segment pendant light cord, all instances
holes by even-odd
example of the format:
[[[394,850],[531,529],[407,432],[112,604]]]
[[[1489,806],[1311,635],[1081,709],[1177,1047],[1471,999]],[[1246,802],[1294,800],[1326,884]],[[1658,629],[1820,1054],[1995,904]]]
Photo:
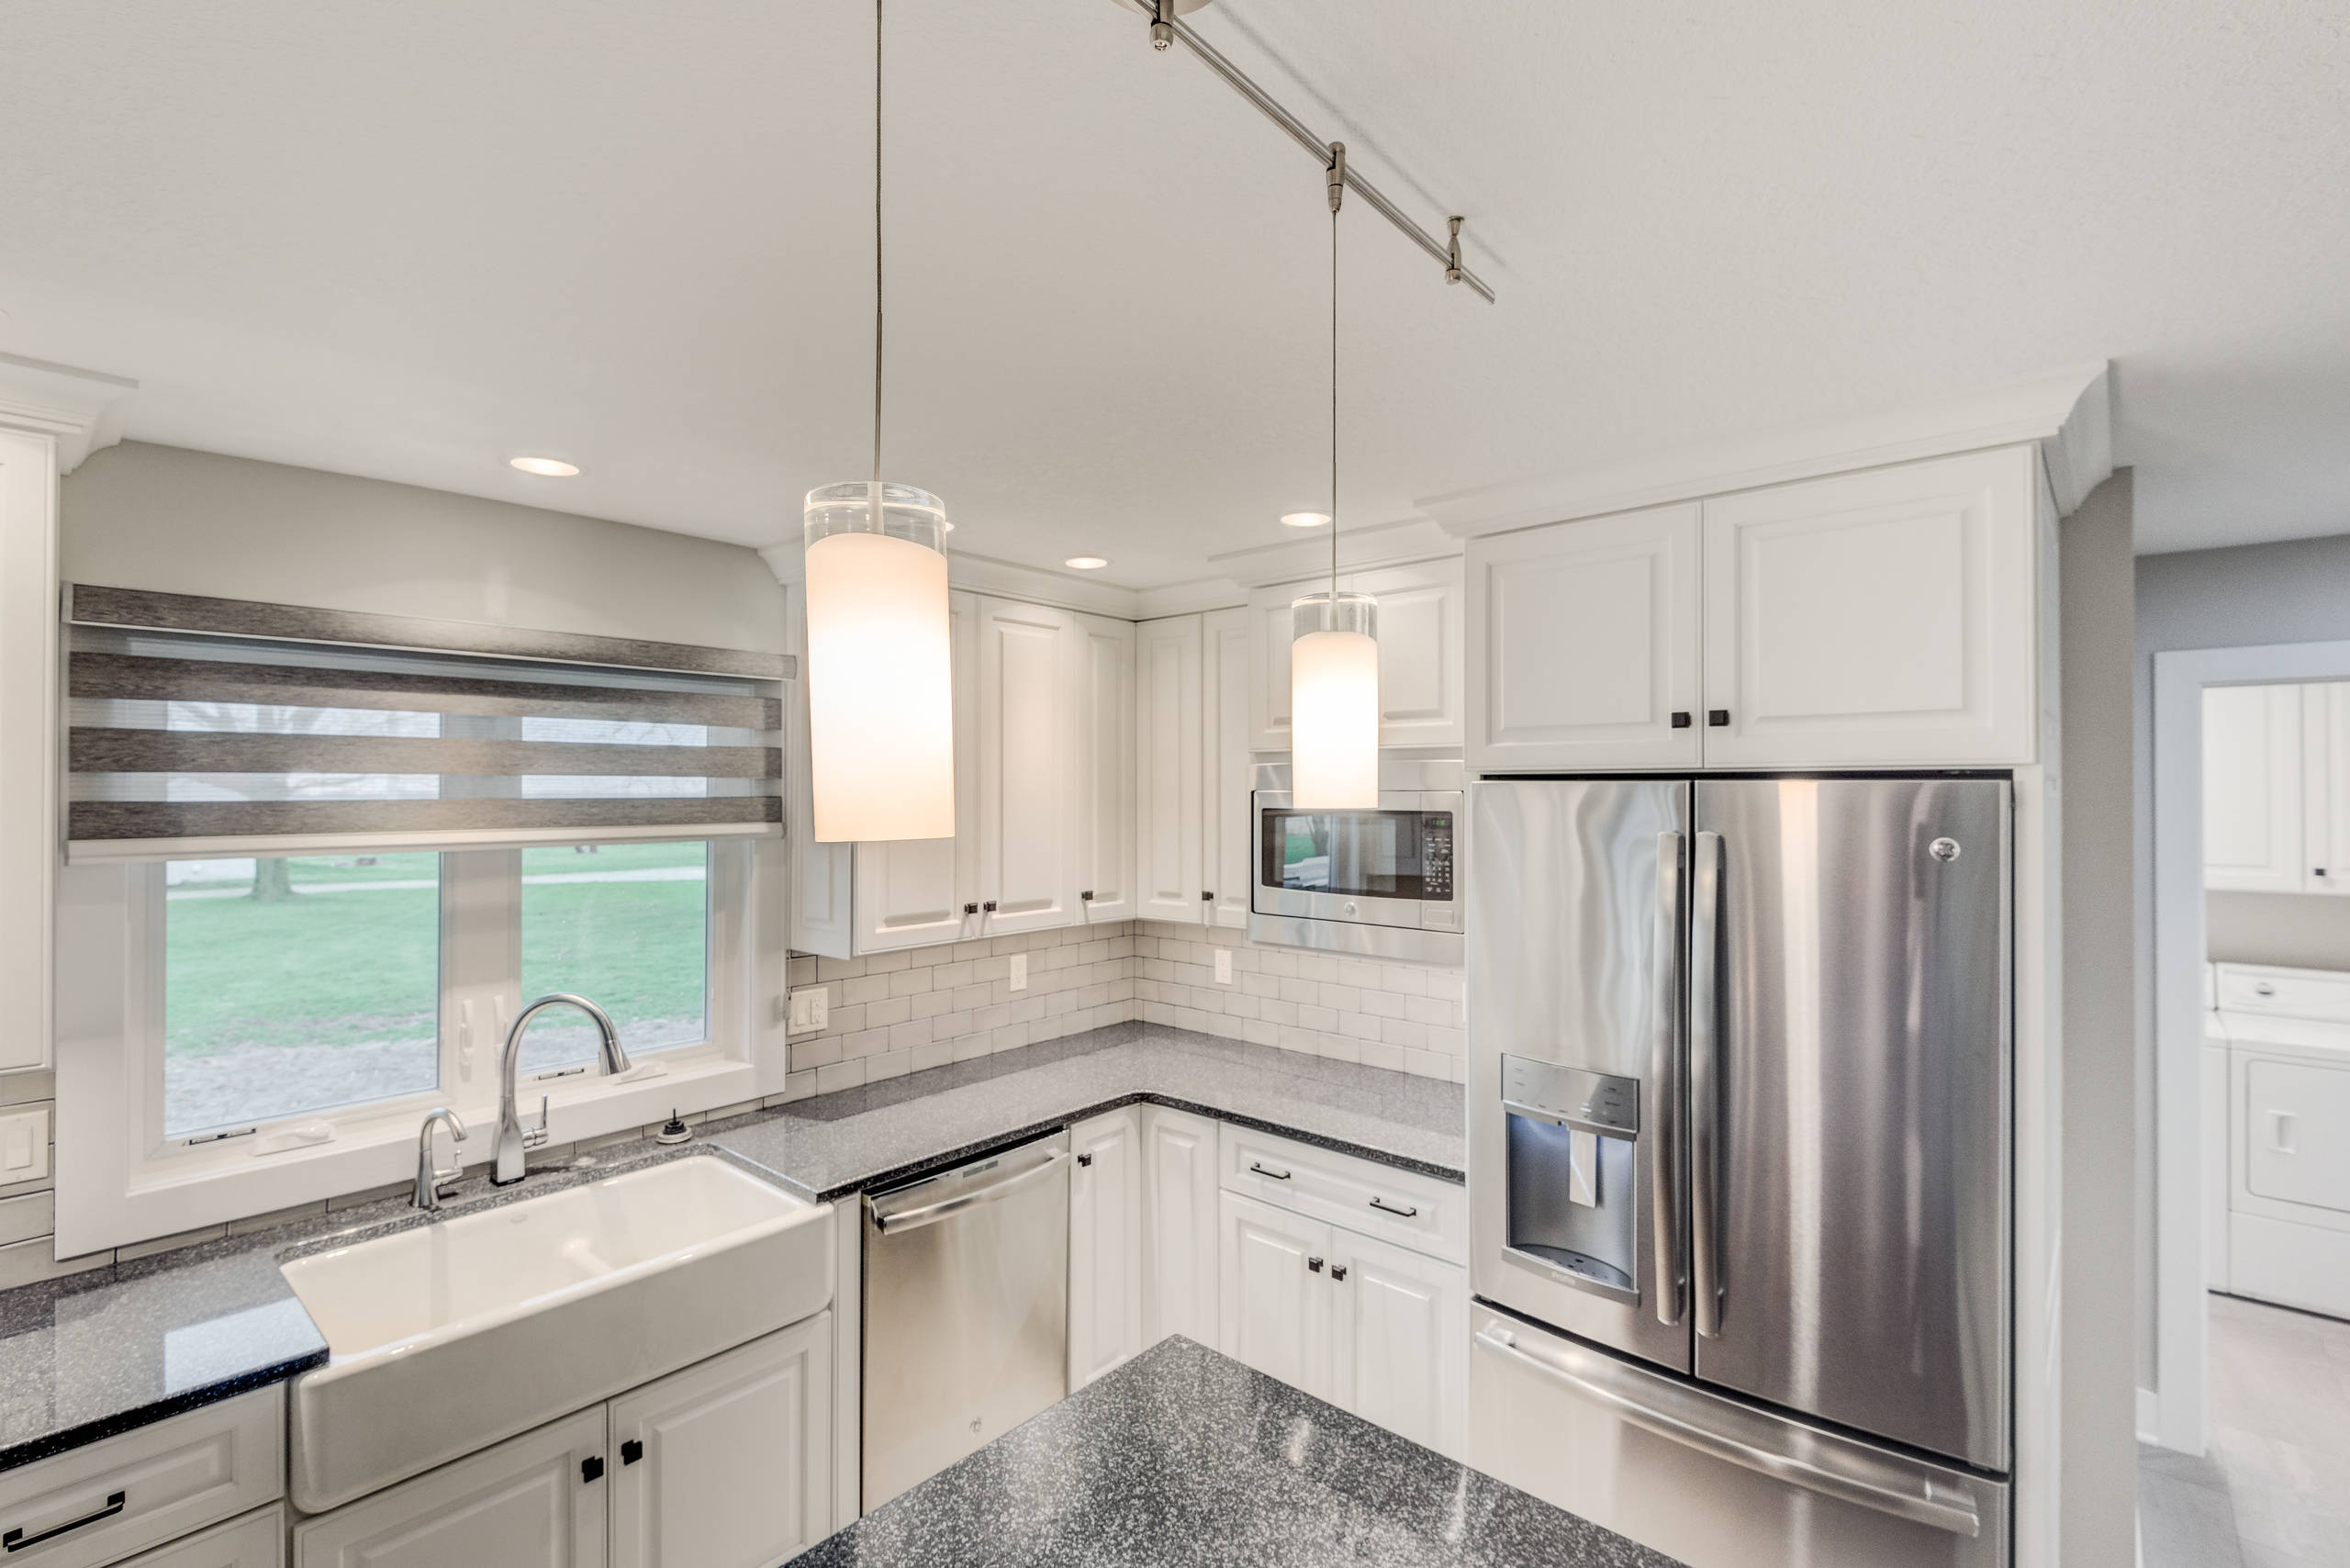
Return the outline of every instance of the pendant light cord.
[[[1335,195],[1331,202],[1330,286],[1331,327],[1330,342],[1330,403],[1331,414],[1330,496],[1331,569],[1329,610],[1326,623],[1331,630],[1338,629],[1337,595],[1338,555],[1337,547],[1338,516],[1337,493],[1338,451],[1338,221],[1339,201]]]
[[[883,328],[882,127],[882,101],[883,0],[875,0],[876,35],[875,82],[875,192],[874,204],[876,303],[875,317],[875,371],[873,450],[873,480],[878,508],[881,471],[883,388]]]

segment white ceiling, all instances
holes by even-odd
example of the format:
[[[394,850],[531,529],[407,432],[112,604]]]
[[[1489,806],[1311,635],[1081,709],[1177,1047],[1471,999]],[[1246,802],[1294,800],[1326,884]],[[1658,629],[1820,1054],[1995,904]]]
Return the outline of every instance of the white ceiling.
[[[2000,383],[2100,357],[2116,361],[2116,455],[2138,465],[2141,547],[2165,549],[2350,531],[2350,14],[2335,0],[1968,0],[1929,5],[1222,0],[1191,18],[1430,225],[1464,211],[1472,263],[1501,294],[1484,307],[1359,204],[1344,218],[1344,517],[1366,524],[1415,516],[1414,498]],[[794,536],[808,487],[864,476],[868,463],[870,7],[860,0],[625,3],[11,0],[0,85],[0,350],[137,378],[124,429],[132,437],[502,497],[758,545]],[[890,476],[941,493],[970,553],[1043,566],[1082,550],[1113,558],[1107,580],[1144,588],[1214,576],[1209,556],[1278,540],[1277,513],[1319,503],[1326,487],[1327,218],[1314,162],[1179,50],[1160,56],[1113,0],[902,0],[890,11]],[[532,481],[502,466],[518,451],[569,455],[583,477]]]

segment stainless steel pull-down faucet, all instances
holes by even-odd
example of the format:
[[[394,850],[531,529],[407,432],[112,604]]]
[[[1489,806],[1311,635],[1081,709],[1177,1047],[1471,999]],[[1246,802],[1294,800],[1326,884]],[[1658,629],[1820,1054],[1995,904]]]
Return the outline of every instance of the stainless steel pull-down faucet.
[[[554,993],[541,997],[523,1007],[513,1021],[503,1046],[500,1063],[501,1094],[493,1185],[509,1185],[524,1179],[526,1150],[543,1145],[548,1139],[546,1099],[543,1095],[538,1126],[527,1131],[520,1125],[516,1104],[516,1076],[521,1040],[531,1021],[541,1012],[557,1005],[574,1006],[588,1014],[600,1033],[600,1067],[607,1075],[617,1076],[628,1072],[632,1067],[610,1018],[599,1006],[585,998],[572,993]]]
[[[462,1158],[449,1168],[439,1168],[433,1154],[433,1134],[437,1125],[446,1124],[456,1142],[461,1143],[468,1137],[467,1129],[454,1112],[444,1106],[431,1110],[422,1122],[419,1137],[418,1169],[412,1200],[414,1206],[428,1213],[438,1212],[442,1199],[450,1195],[455,1182],[462,1175]]]

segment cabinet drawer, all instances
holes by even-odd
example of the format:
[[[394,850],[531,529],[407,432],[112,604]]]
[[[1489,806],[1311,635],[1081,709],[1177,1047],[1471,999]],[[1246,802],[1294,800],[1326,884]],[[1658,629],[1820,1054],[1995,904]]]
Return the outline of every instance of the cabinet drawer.
[[[0,1535],[10,1568],[95,1568],[273,1501],[284,1495],[285,1418],[282,1385],[274,1385],[105,1439],[0,1475]]]
[[[122,1568],[282,1568],[286,1524],[282,1507],[274,1506],[162,1547],[124,1564]]]
[[[2221,1010],[2336,1022],[2350,1022],[2350,974],[2326,970],[2308,970],[2229,964],[2215,965],[2218,1005]]]
[[[1225,1124],[1221,1130],[1221,1182],[1225,1189],[1455,1262],[1466,1260],[1467,1210],[1463,1187],[1307,1144]]]

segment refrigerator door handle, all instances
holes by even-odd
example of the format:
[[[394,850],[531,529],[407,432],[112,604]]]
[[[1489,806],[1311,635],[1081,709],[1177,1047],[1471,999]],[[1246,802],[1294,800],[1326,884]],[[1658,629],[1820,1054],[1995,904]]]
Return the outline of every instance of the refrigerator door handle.
[[[1774,1423],[1800,1435],[1813,1457],[1751,1441],[1707,1423],[1704,1411],[1681,1412],[1662,1408],[1640,1396],[1660,1386],[1671,1395],[1680,1388],[1656,1376],[1623,1367],[1596,1352],[1579,1357],[1572,1369],[1518,1344],[1512,1331],[1494,1326],[1472,1336],[1480,1349],[1564,1383],[1579,1394],[1614,1410],[1621,1419],[1668,1439],[1788,1484],[1964,1537],[1979,1538],[1982,1518],[1971,1493],[1943,1484],[1899,1458],[1807,1428]]]
[[[1686,1278],[1681,1243],[1682,1193],[1680,1137],[1682,1093],[1680,1081],[1681,1027],[1682,833],[1667,830],[1657,834],[1657,886],[1651,1052],[1646,1124],[1641,1133],[1650,1148],[1653,1237],[1654,1309],[1659,1323],[1675,1326],[1682,1317]]]
[[[1718,1255],[1719,1194],[1718,1014],[1718,914],[1722,839],[1718,833],[1698,832],[1695,837],[1690,957],[1689,1047],[1691,1157],[1691,1279],[1695,1330],[1701,1337],[1718,1338],[1721,1331],[1722,1284]]]

